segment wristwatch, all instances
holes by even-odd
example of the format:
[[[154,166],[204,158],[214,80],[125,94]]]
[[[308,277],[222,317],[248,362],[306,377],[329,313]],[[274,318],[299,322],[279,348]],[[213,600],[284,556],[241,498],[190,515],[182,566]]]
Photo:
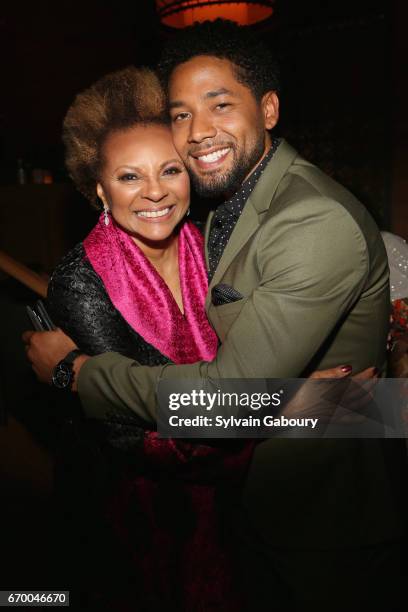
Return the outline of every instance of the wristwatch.
[[[74,378],[73,363],[76,358],[84,352],[79,349],[74,349],[66,355],[66,357],[58,363],[55,367],[53,371],[52,378],[52,382],[53,386],[59,389],[71,389]]]

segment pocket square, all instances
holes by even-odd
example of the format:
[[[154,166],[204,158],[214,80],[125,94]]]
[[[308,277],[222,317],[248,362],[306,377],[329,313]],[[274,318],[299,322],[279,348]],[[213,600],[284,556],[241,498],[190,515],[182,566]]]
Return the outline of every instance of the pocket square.
[[[238,301],[244,297],[243,295],[232,287],[225,284],[218,284],[212,288],[211,294],[212,300],[212,304],[216,306]]]

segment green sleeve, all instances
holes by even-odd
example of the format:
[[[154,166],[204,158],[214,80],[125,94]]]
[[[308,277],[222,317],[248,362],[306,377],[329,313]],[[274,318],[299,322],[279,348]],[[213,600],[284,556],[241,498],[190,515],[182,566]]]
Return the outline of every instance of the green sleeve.
[[[183,365],[168,365],[148,368],[113,352],[90,359],[81,370],[78,383],[79,392],[86,414],[95,417],[102,416],[106,411],[128,407],[144,419],[155,420],[157,385],[160,379],[241,378],[278,378],[299,376],[337,323],[361,295],[368,276],[369,265],[366,241],[359,226],[343,207],[334,201],[322,197],[298,202],[263,223],[258,239],[257,254],[257,267],[261,279],[253,292],[243,300],[239,313],[229,329],[214,361]],[[236,308],[240,301],[220,308]]]

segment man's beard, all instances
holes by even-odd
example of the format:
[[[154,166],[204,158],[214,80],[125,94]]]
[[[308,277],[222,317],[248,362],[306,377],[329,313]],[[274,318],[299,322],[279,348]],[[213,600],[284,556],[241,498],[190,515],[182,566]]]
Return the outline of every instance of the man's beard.
[[[265,144],[263,132],[257,140],[250,152],[244,151],[238,156],[234,160],[232,168],[225,173],[214,173],[214,175],[209,174],[205,177],[197,176],[191,168],[186,166],[194,189],[199,197],[208,198],[214,198],[235,193],[240,187],[244,180],[251,172],[259,162],[264,152]]]

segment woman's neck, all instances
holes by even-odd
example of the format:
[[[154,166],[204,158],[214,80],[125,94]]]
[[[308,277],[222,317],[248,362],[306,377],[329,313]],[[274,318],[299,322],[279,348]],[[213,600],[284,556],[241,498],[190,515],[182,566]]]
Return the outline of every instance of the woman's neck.
[[[173,234],[170,237],[162,241],[143,241],[137,238],[132,237],[133,240],[141,250],[145,256],[155,268],[166,268],[170,262],[178,261],[178,239],[177,235]]]

